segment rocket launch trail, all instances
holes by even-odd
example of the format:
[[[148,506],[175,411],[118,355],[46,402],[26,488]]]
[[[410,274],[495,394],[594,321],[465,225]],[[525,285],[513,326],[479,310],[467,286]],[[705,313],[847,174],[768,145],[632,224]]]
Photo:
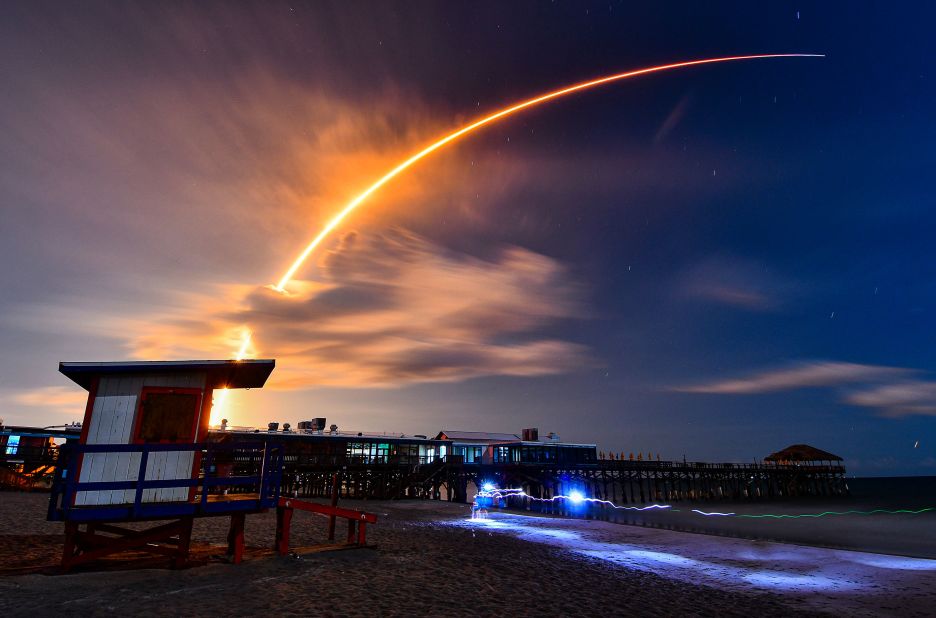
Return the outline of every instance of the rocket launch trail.
[[[209,425],[218,425],[227,405],[227,401],[230,391],[227,387],[222,387],[218,391],[213,400],[209,421]],[[242,332],[241,343],[240,347],[235,356],[235,360],[239,361],[245,359],[248,354],[248,349],[252,340],[252,332],[246,328]]]
[[[282,293],[286,293],[286,287],[306,260],[321,243],[344,219],[373,194],[397,176],[422,159],[445,146],[476,130],[524,110],[569,95],[603,85],[643,75],[702,65],[747,60],[774,58],[817,57],[824,57],[823,54],[768,54],[733,56],[693,60],[644,68],[611,75],[575,84],[528,99],[495,112],[458,129],[444,136],[420,150],[393,168],[350,202],[334,216],[304,249],[277,283],[271,288]]]

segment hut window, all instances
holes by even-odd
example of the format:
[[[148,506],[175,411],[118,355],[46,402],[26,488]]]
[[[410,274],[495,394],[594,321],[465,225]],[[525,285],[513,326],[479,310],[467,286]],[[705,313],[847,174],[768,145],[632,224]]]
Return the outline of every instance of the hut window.
[[[16,455],[17,453],[20,442],[20,435],[11,435],[8,439],[6,447],[6,455]]]
[[[138,442],[150,443],[157,442],[187,442],[194,440],[201,392],[184,389],[172,390],[157,390],[149,391],[145,389],[141,396],[140,417],[135,439]]]

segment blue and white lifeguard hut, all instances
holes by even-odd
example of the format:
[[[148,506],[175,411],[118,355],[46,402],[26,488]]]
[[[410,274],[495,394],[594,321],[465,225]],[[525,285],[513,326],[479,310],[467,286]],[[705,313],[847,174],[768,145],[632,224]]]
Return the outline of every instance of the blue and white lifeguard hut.
[[[230,445],[207,442],[213,390],[220,388],[261,388],[274,368],[275,360],[209,360],[201,361],[97,362],[60,362],[59,371],[89,392],[80,438],[63,449],[49,505],[48,519],[66,522],[66,540],[62,563],[64,568],[131,548],[172,555],[180,565],[187,561],[193,517],[232,515],[230,545],[236,562],[243,550],[244,515],[277,506],[283,453],[273,442]],[[118,522],[172,520],[149,530],[131,530],[114,525]],[[217,477],[216,461],[239,462],[231,476]]]

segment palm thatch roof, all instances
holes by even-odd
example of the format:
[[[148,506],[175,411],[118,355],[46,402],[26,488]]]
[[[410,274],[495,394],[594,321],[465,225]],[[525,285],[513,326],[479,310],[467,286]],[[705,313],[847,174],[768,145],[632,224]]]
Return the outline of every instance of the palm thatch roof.
[[[814,447],[802,443],[797,445],[792,445],[780,451],[771,454],[766,457],[764,461],[844,461],[841,457]]]

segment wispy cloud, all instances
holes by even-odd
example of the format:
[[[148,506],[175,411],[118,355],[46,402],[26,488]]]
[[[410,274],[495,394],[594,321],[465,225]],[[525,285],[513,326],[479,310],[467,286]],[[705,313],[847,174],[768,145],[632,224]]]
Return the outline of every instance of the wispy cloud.
[[[673,387],[673,391],[691,393],[731,395],[749,395],[808,388],[832,388],[838,393],[842,402],[849,405],[875,409],[882,416],[897,418],[917,415],[936,416],[936,381],[918,379],[923,372],[915,369],[831,361],[807,361],[784,367],[767,370],[736,378]]]
[[[765,267],[747,259],[729,256],[719,255],[705,258],[682,271],[676,278],[674,288],[676,295],[680,297],[734,307],[751,311],[772,311],[781,307],[796,293],[796,287],[793,282],[768,271]]]
[[[936,382],[914,380],[882,385],[848,394],[844,399],[848,404],[879,409],[887,416],[898,417],[917,415],[936,416]]]
[[[0,393],[0,401],[5,401],[8,408],[24,407],[44,416],[48,413],[70,415],[67,420],[78,420],[82,418],[87,397],[87,393],[78,387],[52,386],[23,390],[8,390]],[[24,414],[20,413],[17,417],[28,417],[28,412]]]
[[[752,394],[774,392],[804,388],[836,386],[853,383],[879,381],[912,374],[913,370],[895,367],[828,361],[809,361],[786,367],[759,372],[743,377],[700,384],[676,387],[676,391],[695,393],[728,394]]]
[[[495,258],[487,260],[449,251],[416,234],[398,229],[386,234],[364,237],[353,233],[345,235],[337,249],[325,255],[318,264],[319,281],[294,282],[292,294],[284,295],[265,287],[252,288],[237,299],[238,289],[215,300],[205,300],[189,314],[156,323],[130,343],[135,356],[159,358],[185,356],[192,349],[209,349],[220,341],[235,339],[245,324],[255,331],[256,354],[273,354],[282,362],[270,386],[285,388],[318,386],[396,386],[418,382],[458,381],[485,375],[533,376],[572,371],[589,363],[586,350],[580,345],[540,335],[542,329],[560,320],[584,317],[582,289],[563,266],[551,258],[514,246],[505,246]]]

